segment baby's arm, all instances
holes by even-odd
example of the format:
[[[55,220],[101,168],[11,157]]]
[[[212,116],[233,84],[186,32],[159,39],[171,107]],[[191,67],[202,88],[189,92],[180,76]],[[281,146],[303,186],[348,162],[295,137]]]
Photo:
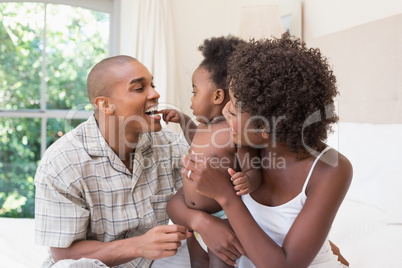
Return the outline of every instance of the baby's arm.
[[[260,186],[262,178],[262,172],[260,166],[261,161],[259,155],[259,150],[254,148],[242,146],[237,148],[237,154],[241,169],[241,172],[237,172],[232,169],[228,170],[234,185],[237,195],[242,195],[250,193],[257,189]]]
[[[197,126],[189,116],[176,110],[172,109],[164,109],[157,112],[161,113],[163,117],[163,119],[166,123],[167,125],[169,122],[178,123],[179,123],[181,128],[188,143],[191,144],[197,128]]]

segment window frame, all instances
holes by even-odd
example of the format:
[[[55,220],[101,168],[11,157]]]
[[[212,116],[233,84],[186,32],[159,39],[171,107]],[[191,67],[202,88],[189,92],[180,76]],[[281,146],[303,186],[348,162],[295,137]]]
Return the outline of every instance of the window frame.
[[[46,104],[46,92],[47,88],[46,86],[45,77],[42,77],[41,88],[40,109],[4,110],[0,110],[0,118],[41,118],[41,157],[47,148],[47,125],[48,119],[86,119],[94,113],[92,111],[76,110],[69,110],[47,109]],[[110,19],[108,54],[110,56],[119,54],[120,43],[120,10],[121,0],[44,0],[40,1],[26,0],[0,0],[0,2],[30,2],[52,4],[60,4],[84,8],[109,13]],[[45,73],[47,64],[45,50],[41,53],[43,58],[42,69]],[[44,36],[46,39],[46,26],[44,32]],[[44,19],[46,20],[46,14]]]

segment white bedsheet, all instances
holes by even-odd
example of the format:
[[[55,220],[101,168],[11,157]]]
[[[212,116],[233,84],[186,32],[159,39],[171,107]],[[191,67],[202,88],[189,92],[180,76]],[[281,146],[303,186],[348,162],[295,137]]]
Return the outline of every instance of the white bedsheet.
[[[402,268],[402,224],[392,224],[387,222],[387,216],[385,212],[373,206],[349,200],[345,200],[338,212],[330,232],[330,240],[334,242],[340,249],[342,254],[349,262],[351,268]]]
[[[34,244],[34,219],[24,219],[0,218],[0,267],[5,268],[32,268],[39,267],[45,259],[47,255],[47,248],[40,246]]]
[[[340,209],[332,227],[330,234],[330,238],[334,243],[338,245],[342,253],[350,263],[352,268],[398,268],[402,267],[402,224],[391,224],[386,222],[386,213],[376,207],[350,200],[345,200]],[[39,267],[47,255],[47,248],[40,246],[34,244],[34,219],[18,219],[0,218],[0,267],[5,268],[32,268]]]
[[[48,255],[48,248],[34,244],[34,219],[24,219],[0,218],[0,268],[36,268],[40,267]],[[185,239],[182,243],[182,246],[176,256],[159,260],[153,263],[152,268],[185,268],[190,267],[189,258]]]

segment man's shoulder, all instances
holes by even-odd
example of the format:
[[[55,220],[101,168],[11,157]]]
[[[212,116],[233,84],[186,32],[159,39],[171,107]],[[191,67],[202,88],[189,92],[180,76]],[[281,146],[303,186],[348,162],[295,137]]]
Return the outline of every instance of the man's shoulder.
[[[77,153],[82,154],[84,149],[83,138],[83,129],[81,124],[74,129],[68,132],[61,137],[48,147],[43,156],[41,162],[45,162],[52,161],[55,159],[59,159],[60,157],[64,157],[72,154],[76,155]]]

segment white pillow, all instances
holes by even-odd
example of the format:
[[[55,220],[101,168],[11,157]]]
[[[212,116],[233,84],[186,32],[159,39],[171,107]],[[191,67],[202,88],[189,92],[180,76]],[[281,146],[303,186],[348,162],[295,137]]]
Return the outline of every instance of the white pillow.
[[[376,124],[346,123],[340,122],[337,127],[335,133],[331,134],[328,139],[327,143],[338,150],[350,160],[353,166],[354,173],[352,183],[348,193],[346,199],[352,200],[375,206],[379,208],[387,213],[387,221],[393,223],[402,223],[402,134],[402,124]]]

